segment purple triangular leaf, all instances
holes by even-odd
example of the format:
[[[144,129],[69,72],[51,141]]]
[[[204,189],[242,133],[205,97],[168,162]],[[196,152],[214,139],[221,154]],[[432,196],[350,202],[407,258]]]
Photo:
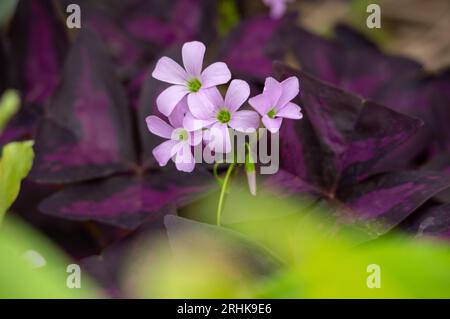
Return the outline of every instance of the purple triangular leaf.
[[[40,206],[40,210],[45,213],[67,219],[80,220],[93,220],[128,229],[135,229],[144,222],[165,214],[172,214],[177,207],[181,207],[205,195],[208,191],[213,189],[212,180],[209,174],[198,172],[189,175],[180,173],[176,171],[166,173],[162,172],[154,172],[141,176],[119,176],[93,182],[70,186],[43,201]]]
[[[35,181],[54,183],[63,183],[86,180],[104,176],[117,172],[128,170],[134,165],[135,151],[131,133],[131,118],[125,93],[120,83],[114,75],[114,70],[109,62],[108,57],[97,36],[87,31],[81,31],[71,50],[65,65],[62,83],[47,110],[46,118],[41,124],[37,132],[35,148],[36,156],[33,168],[30,177]]]
[[[427,200],[440,191],[450,186],[450,176],[448,175],[436,172],[426,172],[412,171],[410,172],[390,173],[373,177],[366,181],[348,188],[341,189],[338,194],[338,198],[345,203],[347,207],[353,211],[352,216],[356,221],[369,223],[372,230],[382,233],[390,229],[402,221]]]
[[[279,20],[275,20],[265,16],[253,18],[243,22],[235,29],[231,32],[222,48],[219,59],[225,62],[233,72],[235,76],[246,79],[254,79],[263,82],[266,77],[271,73],[273,60],[282,58],[286,52],[287,38],[285,31],[291,29],[295,16],[287,16]]]
[[[9,34],[11,45],[11,59],[13,74],[13,81],[23,92],[23,101],[24,105],[35,104],[41,105],[47,102],[55,90],[59,82],[61,67],[64,61],[68,46],[68,42],[66,32],[66,27],[58,17],[52,1],[42,0],[36,0],[34,1],[20,1],[17,6],[15,15],[12,22]]]
[[[450,204],[444,204],[446,205],[435,206],[420,210],[412,220],[407,223],[406,228],[407,230],[412,232],[418,236],[427,236],[440,237],[450,239]]]

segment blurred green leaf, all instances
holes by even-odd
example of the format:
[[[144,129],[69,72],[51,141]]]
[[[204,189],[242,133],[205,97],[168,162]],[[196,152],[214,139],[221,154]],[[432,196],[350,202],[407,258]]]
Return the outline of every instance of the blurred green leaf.
[[[219,16],[218,23],[218,31],[221,36],[226,36],[239,22],[240,18],[239,14],[235,0],[218,0],[218,12]]]
[[[268,256],[276,256],[281,262],[281,266],[261,276],[247,275],[239,276],[245,268],[230,252],[240,251],[230,240],[218,242],[221,230],[208,225],[210,235],[199,238],[199,231],[189,232],[189,223],[179,223],[179,229],[187,232],[179,232],[177,242],[185,244],[182,259],[172,260],[151,256],[141,271],[137,270],[140,266],[133,263],[132,271],[141,275],[134,278],[136,284],[146,282],[148,289],[140,288],[138,296],[152,297],[157,296],[187,298],[194,296],[198,298],[299,298],[450,298],[450,245],[446,242],[418,239],[402,234],[394,234],[372,241],[359,233],[358,226],[343,225],[341,221],[333,217],[330,208],[324,205],[310,205],[279,198],[272,194],[259,194],[255,199],[234,183],[225,205],[229,208],[224,213],[224,220],[228,220],[226,215],[245,216],[252,212],[250,219],[229,216],[228,228],[265,250],[259,250],[259,260],[265,260],[261,253],[267,251]],[[380,286],[375,288],[370,285],[374,272],[371,267],[379,269]],[[156,258],[159,263],[148,265]],[[151,267],[153,276],[147,279]],[[209,207],[200,205],[204,210]],[[174,249],[171,238],[172,254]],[[194,242],[202,244],[197,247]],[[134,288],[130,284],[129,291]]]
[[[0,25],[2,25],[6,23],[13,14],[15,10],[18,0],[4,0],[0,1]]]
[[[8,122],[12,117],[18,110],[20,105],[20,98],[17,91],[13,90],[7,90],[1,98],[0,103],[0,134],[6,126]]]
[[[26,177],[32,165],[34,154],[32,147],[33,145],[33,141],[27,141],[23,142],[16,142],[10,143],[3,147],[2,154],[0,161],[0,222],[1,222],[6,211],[15,200],[19,192],[22,179]]]
[[[66,272],[67,266],[71,264],[70,260],[63,255],[48,241],[36,232],[15,219],[9,218],[0,226],[0,298],[91,298],[100,296],[91,281],[86,277],[84,273],[81,273],[81,288],[68,288],[66,282],[71,273]]]

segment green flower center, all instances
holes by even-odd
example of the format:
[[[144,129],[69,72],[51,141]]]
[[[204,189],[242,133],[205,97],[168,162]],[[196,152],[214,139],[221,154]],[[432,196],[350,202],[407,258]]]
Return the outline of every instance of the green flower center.
[[[229,111],[225,109],[223,109],[218,112],[217,117],[218,121],[224,124],[229,122],[231,118],[231,115]]]
[[[273,119],[275,117],[276,113],[275,109],[273,107],[267,114],[269,118]]]
[[[189,81],[188,82],[187,86],[189,91],[194,93],[199,91],[202,85],[202,83],[196,78],[194,78]]]
[[[188,132],[185,130],[180,130],[178,133],[178,140],[181,141],[187,141],[188,139]]]

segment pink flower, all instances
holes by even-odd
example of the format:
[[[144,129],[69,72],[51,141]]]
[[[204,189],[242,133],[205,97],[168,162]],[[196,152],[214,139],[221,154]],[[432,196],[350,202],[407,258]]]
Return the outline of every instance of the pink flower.
[[[292,2],[295,0],[263,0],[263,3],[271,8],[270,16],[274,19],[278,19],[282,17],[286,11],[288,2]]]
[[[159,95],[156,102],[160,112],[167,116],[171,114],[173,110],[183,97],[195,95],[205,89],[226,83],[231,79],[231,74],[225,63],[219,62],[212,64],[202,71],[202,66],[206,48],[204,44],[197,41],[192,41],[184,44],[182,48],[182,57],[184,68],[169,57],[162,57],[158,62],[152,74],[153,77],[164,82],[173,84]]]
[[[189,132],[201,128],[207,127],[210,129],[204,133],[204,137],[208,144],[208,146],[211,150],[222,153],[227,153],[231,151],[231,142],[228,130],[229,127],[238,131],[247,132],[255,131],[258,126],[260,121],[257,113],[253,111],[237,111],[248,99],[250,92],[249,84],[242,80],[233,80],[230,84],[224,99],[217,88],[212,88],[195,95],[189,97],[188,102],[190,113],[187,113],[183,122],[184,126]]]
[[[166,141],[154,148],[152,152],[155,158],[158,162],[160,166],[165,166],[171,157],[174,161],[178,170],[186,172],[192,172],[195,166],[195,160],[191,151],[191,146],[198,145],[201,141],[201,131],[189,132],[182,127],[182,123],[184,112],[183,101],[177,105],[176,109],[169,118],[170,125],[165,122],[156,116],[148,116],[146,119],[148,129],[154,134],[169,140]]]
[[[254,97],[249,100],[250,105],[261,114],[263,123],[268,130],[272,133],[278,132],[282,122],[283,118],[294,119],[301,119],[302,117],[301,108],[290,101],[298,95],[299,91],[299,80],[295,77],[291,77],[280,83],[273,78],[270,77],[266,79],[263,93]]]

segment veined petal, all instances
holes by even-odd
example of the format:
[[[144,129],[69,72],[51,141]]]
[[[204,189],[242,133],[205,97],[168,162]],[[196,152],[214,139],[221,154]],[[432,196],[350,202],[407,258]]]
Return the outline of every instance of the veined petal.
[[[183,120],[185,116],[185,114],[189,111],[188,109],[187,100],[187,96],[184,96],[181,100],[175,107],[168,118],[170,124],[175,128],[179,128],[183,126]]]
[[[188,94],[188,90],[185,86],[177,85],[173,85],[168,88],[161,93],[158,97],[156,101],[157,105],[159,111],[166,116],[170,115],[176,106],[181,100],[184,96]]]
[[[297,77],[293,76],[288,78],[281,83],[282,89],[281,95],[276,105],[276,109],[278,110],[282,108],[289,102],[297,96],[299,92],[299,82]]]
[[[170,139],[174,128],[172,127],[157,116],[148,116],[146,119],[147,126],[150,132],[161,137],[168,139]]]
[[[172,84],[185,85],[187,82],[188,77],[186,71],[176,62],[172,59],[167,57],[161,57],[158,61],[152,75],[155,79]]]
[[[248,98],[250,94],[250,88],[247,82],[240,80],[232,80],[228,88],[227,92],[225,96],[224,105],[232,112],[238,110],[245,102]]]
[[[280,117],[292,119],[301,119],[303,116],[301,112],[301,108],[296,104],[289,102],[275,114],[277,115],[275,116]]]
[[[175,159],[176,168],[180,171],[188,172],[192,172],[194,170],[195,164],[195,160],[193,156],[191,151],[191,147],[188,143],[184,142],[182,142],[176,154]]]
[[[270,118],[266,115],[267,116],[263,116],[262,121],[265,127],[272,133],[277,133],[279,130],[281,126],[282,122],[282,118],[276,118],[272,119]]]
[[[216,87],[212,87],[212,88],[189,94],[188,99],[188,103],[189,109],[193,116],[199,119],[208,120],[214,117],[216,112],[218,108],[222,107],[224,103],[219,91]]]
[[[215,123],[209,130],[207,136],[207,146],[212,150],[216,152],[223,153],[227,153],[231,151],[231,141],[227,125],[220,123]]]
[[[272,106],[269,98],[266,93],[262,93],[249,99],[249,103],[257,112],[261,114],[261,116],[265,116],[268,113]]]
[[[196,131],[209,126],[214,123],[217,122],[217,119],[213,118],[208,119],[204,120],[194,117],[189,111],[185,116],[183,120],[183,128],[190,132]]]
[[[182,48],[182,57],[184,66],[188,76],[197,78],[199,79],[201,75],[203,61],[206,48],[204,44],[198,41],[193,41],[184,44]]]
[[[254,132],[258,127],[260,122],[260,118],[258,114],[253,111],[244,110],[233,113],[231,119],[228,124],[228,125],[234,129],[245,133]]]
[[[271,107],[275,107],[277,105],[282,93],[282,88],[281,83],[280,83],[272,77],[267,77],[269,78],[266,78],[265,84],[263,92],[269,99],[271,106]]]
[[[173,140],[169,140],[162,143],[153,149],[152,153],[155,158],[159,164],[161,166],[165,166],[169,160],[171,158],[178,152],[179,144],[181,144],[177,141]]]
[[[219,85],[227,83],[231,78],[231,73],[226,64],[222,62],[216,62],[207,67],[202,73],[201,76],[202,88],[208,88]]]

